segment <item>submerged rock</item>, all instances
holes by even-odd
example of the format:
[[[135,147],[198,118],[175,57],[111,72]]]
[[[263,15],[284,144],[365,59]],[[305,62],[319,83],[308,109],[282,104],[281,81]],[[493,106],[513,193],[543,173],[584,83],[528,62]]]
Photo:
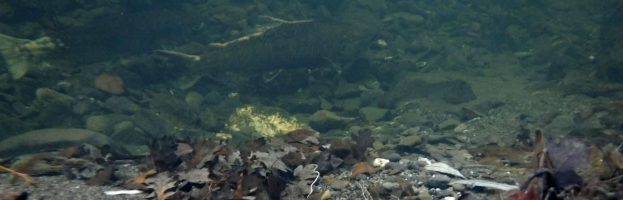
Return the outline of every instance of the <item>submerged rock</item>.
[[[126,97],[116,96],[112,96],[106,100],[103,106],[111,111],[115,113],[120,113],[131,114],[136,112],[140,110],[142,108],[137,104],[133,102],[133,101]]]
[[[385,117],[388,111],[388,109],[381,108],[375,107],[364,107],[360,109],[359,108],[359,113],[362,118],[368,122],[374,122],[380,120]]]

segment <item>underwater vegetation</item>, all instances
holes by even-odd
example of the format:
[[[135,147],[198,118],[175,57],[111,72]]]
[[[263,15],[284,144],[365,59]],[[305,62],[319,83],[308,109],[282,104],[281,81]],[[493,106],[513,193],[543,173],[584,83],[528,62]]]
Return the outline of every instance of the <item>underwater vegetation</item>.
[[[62,43],[56,42],[48,36],[32,40],[17,38],[2,34],[0,34],[0,55],[13,79],[21,79],[32,68],[36,66],[42,67],[45,65],[42,58],[51,51],[63,46]]]

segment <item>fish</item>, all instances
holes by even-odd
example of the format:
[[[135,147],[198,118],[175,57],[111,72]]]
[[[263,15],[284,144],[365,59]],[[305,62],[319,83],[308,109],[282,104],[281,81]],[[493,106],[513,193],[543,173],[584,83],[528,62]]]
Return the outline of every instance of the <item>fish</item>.
[[[372,26],[362,26],[351,23],[327,20],[309,21],[297,23],[285,23],[261,32],[226,43],[220,43],[212,46],[201,55],[201,59],[191,67],[191,73],[194,78],[184,88],[192,87],[198,78],[202,77],[214,71],[232,71],[256,73],[279,69],[286,69],[310,67],[318,67],[329,62],[340,62],[352,60],[362,53],[373,38],[377,29]]]

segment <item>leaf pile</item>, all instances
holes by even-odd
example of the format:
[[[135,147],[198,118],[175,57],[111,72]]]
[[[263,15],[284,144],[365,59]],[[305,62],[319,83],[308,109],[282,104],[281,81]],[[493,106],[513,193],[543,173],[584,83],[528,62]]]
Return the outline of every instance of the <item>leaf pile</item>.
[[[315,190],[313,185],[318,183],[320,175],[319,165],[329,161],[333,162],[332,169],[337,168],[341,163],[335,163],[339,157],[321,147],[317,132],[305,129],[300,129],[278,137],[269,138],[262,138],[244,143],[237,146],[221,141],[219,143],[208,140],[181,141],[171,138],[163,138],[153,143],[150,156],[151,168],[155,169],[156,173],[151,172],[131,180],[149,193],[151,198],[160,200],[171,199],[301,199],[319,196],[320,190]],[[360,133],[354,143],[343,143],[350,151],[339,156],[346,156],[352,159],[357,158],[365,158],[364,154],[353,155],[354,151],[364,152],[373,140],[370,133]]]

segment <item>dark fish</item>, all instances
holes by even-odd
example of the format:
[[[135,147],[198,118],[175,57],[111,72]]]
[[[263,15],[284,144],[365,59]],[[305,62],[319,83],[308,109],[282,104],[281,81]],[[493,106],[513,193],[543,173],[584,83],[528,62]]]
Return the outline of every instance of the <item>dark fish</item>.
[[[247,70],[251,71],[277,69],[282,68],[311,67],[320,65],[328,60],[337,61],[352,59],[370,40],[374,34],[374,27],[358,27],[350,24],[337,22],[313,22],[284,24],[266,31],[261,35],[245,40],[230,44],[224,47],[216,47],[201,56],[202,60],[196,68],[203,73],[212,69],[223,70]]]

